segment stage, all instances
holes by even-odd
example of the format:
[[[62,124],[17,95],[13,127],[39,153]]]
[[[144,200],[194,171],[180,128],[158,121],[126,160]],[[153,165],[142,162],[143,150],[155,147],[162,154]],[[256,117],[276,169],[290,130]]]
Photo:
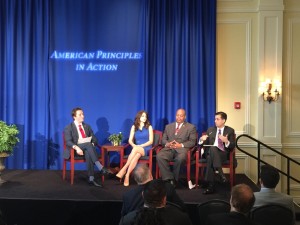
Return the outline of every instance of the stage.
[[[22,225],[47,224],[51,225],[80,224],[84,225],[99,224],[115,225],[119,223],[122,200],[123,193],[137,185],[132,179],[130,187],[124,187],[115,177],[106,177],[103,188],[98,188],[87,184],[86,171],[75,171],[74,185],[70,185],[69,178],[69,171],[67,171],[67,180],[62,180],[62,172],[50,170],[5,170],[2,175],[2,179],[7,181],[0,186],[0,207],[3,214],[8,225]],[[230,195],[230,187],[229,183],[222,185],[220,184],[216,186],[217,192],[211,195],[202,195],[202,189],[195,189],[189,190],[186,185],[186,182],[182,177],[176,190],[178,194],[187,205],[191,219],[195,225],[198,220],[196,210],[196,205],[211,199],[221,199],[229,201]],[[237,183],[245,183],[251,186],[254,191],[258,191],[258,189],[251,180],[244,175],[237,174]]]

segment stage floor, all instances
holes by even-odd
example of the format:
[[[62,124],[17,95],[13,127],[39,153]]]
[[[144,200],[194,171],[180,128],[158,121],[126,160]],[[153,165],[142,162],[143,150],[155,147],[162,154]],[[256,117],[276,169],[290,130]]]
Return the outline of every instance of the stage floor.
[[[8,224],[15,224],[19,225],[28,224],[90,224],[118,224],[120,217],[120,212],[122,205],[122,197],[123,193],[132,188],[136,187],[135,181],[131,181],[130,187],[124,187],[115,177],[106,177],[103,189],[88,185],[86,171],[75,171],[74,185],[70,185],[69,176],[69,172],[66,180],[62,180],[62,172],[50,170],[5,170],[2,175],[2,179],[7,181],[0,186],[0,207]],[[230,195],[230,187],[229,183],[225,185],[216,185],[216,194],[208,195],[202,195],[202,189],[188,189],[185,181],[182,177],[176,190],[178,194],[187,205],[191,217],[194,223],[197,223],[195,207],[198,203],[204,202],[211,199],[221,199],[229,201]],[[245,183],[251,186],[254,191],[258,191],[258,189],[251,180],[244,175],[238,174],[236,178],[237,183]],[[83,216],[78,218],[79,214]],[[101,222],[97,221],[101,218]]]

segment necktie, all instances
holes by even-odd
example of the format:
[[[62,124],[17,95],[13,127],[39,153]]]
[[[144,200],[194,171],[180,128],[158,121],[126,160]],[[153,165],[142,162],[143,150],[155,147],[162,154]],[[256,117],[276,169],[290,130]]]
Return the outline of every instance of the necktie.
[[[179,130],[180,124],[178,124],[176,130],[175,129],[175,134],[176,136]]]
[[[218,148],[222,151],[224,151],[224,145],[222,141],[219,137],[220,134],[221,136],[221,129],[219,129],[218,132]]]
[[[85,138],[86,136],[83,129],[81,125],[79,125],[79,130],[81,134],[82,138]]]

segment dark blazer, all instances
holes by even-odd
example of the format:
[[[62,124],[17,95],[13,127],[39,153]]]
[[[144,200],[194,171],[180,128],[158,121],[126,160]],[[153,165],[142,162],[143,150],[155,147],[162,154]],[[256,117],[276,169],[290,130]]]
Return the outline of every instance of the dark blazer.
[[[245,215],[241,213],[235,212],[231,212],[229,213],[222,213],[212,214],[208,215],[206,222],[206,225],[247,225],[257,225]]]
[[[224,127],[223,136],[226,136],[227,134],[227,137],[230,143],[227,149],[226,146],[225,148],[225,144],[224,147],[227,152],[228,152],[234,149],[235,147],[235,133],[234,129],[228,126],[226,126]],[[212,127],[208,128],[207,132],[208,138],[202,143],[205,145],[213,145],[215,141],[216,134],[218,129],[215,125],[214,127]]]
[[[79,136],[78,133],[76,126],[74,122],[72,122],[72,123],[66,126],[64,130],[64,136],[66,143],[67,148],[64,152],[64,153],[63,157],[67,159],[70,157],[70,148],[71,150],[73,145],[77,145],[78,143]],[[98,141],[91,128],[88,124],[82,123],[83,128],[87,137],[92,137],[92,138],[91,142],[94,143],[95,147],[98,143]]]
[[[142,193],[144,189],[145,185],[146,184],[142,185],[139,185],[135,188],[128,191],[123,194],[123,204],[121,212],[121,216],[123,216],[127,214],[132,211],[142,208],[144,204],[144,200],[142,196]],[[165,185],[166,185],[167,195],[167,201],[175,204],[180,207],[183,211],[187,210],[185,205],[184,203],[178,195],[175,189],[170,183],[166,182]]]
[[[161,215],[165,225],[192,225],[192,223],[187,213],[183,212],[179,209],[177,207],[171,206],[165,206],[167,207],[157,209],[157,214]],[[121,218],[119,225],[129,225],[134,224],[135,219],[139,213],[140,212],[140,208],[139,210],[135,210],[122,217]]]
[[[176,140],[178,142],[183,144],[185,148],[190,148],[194,146],[197,140],[197,133],[196,129],[194,125],[187,122],[184,122],[182,126],[179,130],[176,136],[175,133],[176,127],[176,122],[174,122],[172,123],[167,125],[163,134],[162,140],[162,144],[164,147],[166,143],[172,141],[172,140]]]

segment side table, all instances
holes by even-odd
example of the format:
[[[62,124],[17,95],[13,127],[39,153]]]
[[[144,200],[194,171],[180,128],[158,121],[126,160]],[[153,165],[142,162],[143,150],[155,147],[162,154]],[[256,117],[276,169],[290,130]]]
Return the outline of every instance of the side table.
[[[130,145],[125,143],[120,144],[122,145],[114,146],[110,143],[105,143],[107,144],[102,145],[101,150],[103,153],[105,158],[104,157],[104,161],[105,163],[109,162],[109,157],[108,160],[105,159],[107,154],[109,152],[116,151],[114,152],[119,152],[120,156],[120,170],[122,166],[122,161],[124,156],[124,152],[125,148],[126,148]]]

